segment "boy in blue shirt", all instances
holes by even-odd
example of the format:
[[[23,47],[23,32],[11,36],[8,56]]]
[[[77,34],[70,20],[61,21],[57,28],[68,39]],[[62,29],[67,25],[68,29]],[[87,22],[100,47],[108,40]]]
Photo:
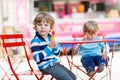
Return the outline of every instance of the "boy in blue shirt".
[[[98,66],[98,72],[102,72],[104,70],[104,66],[108,64],[108,59],[107,52],[109,52],[109,46],[104,44],[104,42],[99,42],[95,43],[90,43],[78,44],[75,50],[75,53],[80,53],[82,57],[81,56],[81,61],[83,66],[86,70],[89,76],[92,76],[94,74],[95,70],[95,66]],[[97,35],[97,34],[99,30],[98,24],[94,21],[88,21],[84,24],[83,28],[83,32],[85,36],[84,35],[83,41],[89,41],[98,40],[102,40],[102,38],[98,36]],[[107,50],[105,50],[105,47],[107,47]],[[103,53],[102,51],[103,49]]]
[[[37,64],[40,71],[44,74],[49,74],[57,80],[76,80],[76,77],[73,72],[72,72],[63,65],[60,64],[59,59],[60,52],[61,52],[58,46],[57,47],[57,42],[55,40],[51,39],[53,37],[48,33],[51,32],[53,30],[54,26],[54,22],[55,22],[53,18],[50,14],[43,12],[41,13],[40,13],[35,17],[34,21],[33,25],[34,23],[34,28],[36,31],[34,38],[31,40],[31,44],[30,44],[32,52],[33,58]]]

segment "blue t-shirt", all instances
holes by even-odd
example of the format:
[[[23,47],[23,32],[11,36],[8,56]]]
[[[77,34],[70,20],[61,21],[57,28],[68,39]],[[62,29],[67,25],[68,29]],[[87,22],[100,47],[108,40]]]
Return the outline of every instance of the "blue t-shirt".
[[[78,50],[78,53],[81,54],[82,57],[87,56],[94,56],[101,55],[101,51],[102,52],[101,50],[104,48],[104,42],[99,42],[95,43],[87,43],[81,44],[81,45]],[[102,38],[97,36],[93,39],[96,40],[102,40]]]

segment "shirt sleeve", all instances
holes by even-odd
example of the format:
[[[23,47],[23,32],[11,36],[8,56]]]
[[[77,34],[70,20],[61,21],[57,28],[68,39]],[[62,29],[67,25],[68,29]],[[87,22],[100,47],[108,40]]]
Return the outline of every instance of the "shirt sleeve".
[[[60,44],[58,44],[55,49],[54,47],[53,50],[52,50],[54,54],[58,56],[59,54],[60,56],[60,49],[62,48]]]
[[[32,40],[30,45],[33,57],[36,62],[40,62],[47,56],[49,56],[53,54],[51,49],[46,45],[48,44],[43,42],[42,44],[42,42],[40,43],[41,42],[37,39],[34,39]]]

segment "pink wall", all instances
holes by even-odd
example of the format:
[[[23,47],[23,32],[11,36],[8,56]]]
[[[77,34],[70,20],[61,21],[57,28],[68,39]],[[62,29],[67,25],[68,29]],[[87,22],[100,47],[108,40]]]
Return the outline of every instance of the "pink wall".
[[[58,37],[66,37],[64,36],[68,37],[71,37],[72,34],[82,33],[82,28],[84,23],[82,22],[73,23],[72,21],[70,22],[65,22],[61,24],[56,24],[54,30],[55,28],[55,36]],[[114,36],[112,35],[117,36],[116,34],[119,34],[119,38],[120,36],[120,28],[119,30],[120,26],[120,21],[101,21],[103,22],[99,21],[98,20],[99,28],[100,28],[100,32],[102,32],[108,35],[108,36],[112,36],[110,35]]]

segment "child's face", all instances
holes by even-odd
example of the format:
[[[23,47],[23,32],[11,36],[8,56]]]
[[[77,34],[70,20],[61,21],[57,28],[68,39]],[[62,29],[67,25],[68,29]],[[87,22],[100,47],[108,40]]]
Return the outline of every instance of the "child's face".
[[[93,40],[97,34],[98,33],[93,34],[87,33],[85,33],[86,39],[89,40]]]
[[[50,23],[45,22],[47,21],[42,21],[42,22],[37,24],[36,27],[36,29],[41,36],[46,37],[47,37],[47,36],[50,31]]]

